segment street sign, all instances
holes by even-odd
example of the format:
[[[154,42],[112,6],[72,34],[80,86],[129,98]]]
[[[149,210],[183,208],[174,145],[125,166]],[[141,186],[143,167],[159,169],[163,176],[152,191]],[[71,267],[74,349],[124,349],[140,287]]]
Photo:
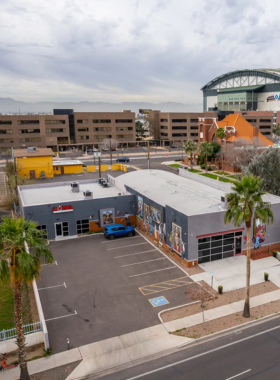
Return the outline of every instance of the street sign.
[[[215,271],[211,270],[211,276],[213,276],[214,272]]]
[[[170,303],[164,298],[166,297],[160,296],[162,297],[158,297],[153,299],[149,299],[149,301],[152,305],[153,307],[157,307]]]
[[[166,157],[168,156],[168,153],[165,153]]]
[[[101,157],[101,152],[94,152],[94,157]]]

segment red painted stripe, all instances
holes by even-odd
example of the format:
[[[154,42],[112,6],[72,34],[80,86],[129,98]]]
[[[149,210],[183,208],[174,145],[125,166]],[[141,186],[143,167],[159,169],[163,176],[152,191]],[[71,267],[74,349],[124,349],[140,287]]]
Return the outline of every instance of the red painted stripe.
[[[240,228],[240,229],[231,230],[220,232],[209,234],[201,235],[195,237],[197,238],[201,238],[213,236],[225,234],[235,232],[244,231],[244,228]]]

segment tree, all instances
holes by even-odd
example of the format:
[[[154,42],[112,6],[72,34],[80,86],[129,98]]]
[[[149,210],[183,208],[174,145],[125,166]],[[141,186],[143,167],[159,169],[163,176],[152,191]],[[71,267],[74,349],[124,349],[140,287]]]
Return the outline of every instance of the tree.
[[[2,217],[2,222],[0,226],[0,282],[4,282],[10,279],[12,284],[14,300],[14,316],[17,334],[18,355],[21,374],[20,380],[30,380],[27,365],[25,339],[23,327],[21,294],[22,282],[31,282],[35,279],[39,278],[39,274],[41,266],[40,259],[41,257],[45,258],[46,263],[53,263],[53,258],[51,252],[47,247],[47,243],[42,232],[37,229],[37,223],[29,220],[26,221],[22,218],[16,219],[8,217]],[[28,254],[27,247],[28,245],[32,251],[32,254]]]
[[[103,148],[110,150],[110,148],[113,149],[117,149],[117,148],[119,144],[119,143],[116,139],[110,138],[105,138],[102,142],[102,148],[105,149]]]
[[[144,124],[148,131],[149,131],[149,135],[150,137],[154,137],[155,127],[155,121],[152,115],[152,114],[149,113],[145,118],[145,122]]]
[[[191,169],[193,168],[192,164],[193,160],[193,153],[197,151],[197,147],[196,143],[192,140],[187,140],[184,145],[185,153],[188,154],[189,152],[190,156],[190,163]]]
[[[215,134],[218,139],[221,140],[221,146],[222,144],[222,140],[225,140],[226,136],[226,133],[224,129],[222,128],[218,128]],[[222,165],[223,179],[224,177],[224,159],[223,150],[221,150],[222,160]]]
[[[137,137],[143,136],[145,132],[145,128],[143,127],[143,123],[141,121],[137,120],[135,123],[136,127],[136,133]]]
[[[203,158],[204,156],[205,169],[206,175],[207,173],[207,165],[208,157],[212,155],[214,150],[213,145],[210,144],[212,143],[209,143],[205,141],[206,142],[202,142],[198,149],[199,153]]]
[[[253,214],[255,209],[255,217],[262,219],[265,223],[269,224],[273,222],[273,213],[271,209],[271,204],[263,201],[262,196],[267,193],[262,190],[262,179],[251,174],[243,177],[240,182],[235,182],[232,188],[233,192],[225,195],[229,200],[228,207],[224,217],[224,222],[225,224],[233,222],[235,227],[239,227],[244,223],[246,224],[247,242],[247,255],[246,266],[247,270],[246,275],[246,282],[245,301],[243,313],[243,317],[247,318],[250,317],[249,297],[250,277],[250,257],[251,227]]]
[[[273,133],[276,135],[277,139],[280,135],[280,127],[279,123],[274,127],[273,128]]]
[[[280,152],[279,148],[270,147],[265,150],[259,155],[254,157],[248,166],[242,167],[243,173],[247,175],[252,174],[259,177],[263,180],[262,185],[262,189],[267,192],[275,195],[280,196]]]

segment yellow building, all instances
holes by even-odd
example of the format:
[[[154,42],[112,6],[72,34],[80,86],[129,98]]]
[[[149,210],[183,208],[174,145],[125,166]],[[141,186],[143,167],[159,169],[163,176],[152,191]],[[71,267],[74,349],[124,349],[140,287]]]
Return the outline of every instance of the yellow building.
[[[68,174],[81,173],[83,172],[83,164],[81,161],[77,160],[64,160],[60,161],[53,161],[53,169],[54,175]]]
[[[53,153],[52,149],[48,148],[39,148],[31,147],[26,149],[14,149],[13,154],[15,169],[18,175],[19,176],[26,179],[33,179],[42,177],[49,178],[53,178]]]

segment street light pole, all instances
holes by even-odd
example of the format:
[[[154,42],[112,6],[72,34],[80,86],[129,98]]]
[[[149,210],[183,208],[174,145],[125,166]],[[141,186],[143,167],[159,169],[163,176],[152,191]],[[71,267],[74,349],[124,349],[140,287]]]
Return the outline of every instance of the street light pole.
[[[110,140],[110,153],[111,167],[112,165],[112,152],[111,141],[111,137]]]
[[[149,142],[148,140],[148,169],[150,169],[150,150],[149,147],[150,149]]]

